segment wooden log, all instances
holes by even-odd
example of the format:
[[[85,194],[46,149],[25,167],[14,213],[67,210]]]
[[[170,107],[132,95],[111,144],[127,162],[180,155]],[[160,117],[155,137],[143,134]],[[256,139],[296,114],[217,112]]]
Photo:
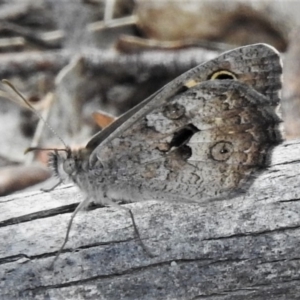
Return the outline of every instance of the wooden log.
[[[50,193],[35,192],[13,195],[0,199],[0,283],[1,299],[185,299],[235,300],[240,299],[300,299],[300,261],[299,257],[300,237],[300,141],[289,141],[275,148],[271,166],[261,174],[247,192],[234,199],[202,204],[176,204],[154,201],[126,204],[132,209],[143,241],[156,255],[153,259],[146,256],[135,237],[130,219],[126,212],[109,208],[100,208],[81,213],[77,217],[68,242],[65,249],[56,262],[53,269],[49,268],[58,249],[62,244],[70,214],[82,197],[73,186],[63,186]]]

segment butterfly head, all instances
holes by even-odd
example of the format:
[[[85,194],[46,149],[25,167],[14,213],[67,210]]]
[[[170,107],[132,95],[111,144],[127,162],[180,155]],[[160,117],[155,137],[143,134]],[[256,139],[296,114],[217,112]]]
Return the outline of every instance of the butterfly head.
[[[63,180],[68,178],[73,179],[79,172],[84,171],[88,169],[88,163],[87,154],[84,148],[77,151],[73,151],[69,148],[64,149],[54,149],[54,152],[49,154],[49,165],[52,170],[56,176]]]

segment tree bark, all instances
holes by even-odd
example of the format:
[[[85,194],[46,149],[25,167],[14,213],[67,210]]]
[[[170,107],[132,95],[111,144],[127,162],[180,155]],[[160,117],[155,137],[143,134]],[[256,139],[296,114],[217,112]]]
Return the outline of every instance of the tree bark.
[[[1,299],[178,299],[208,299],[212,300],[263,299],[300,299],[300,185],[299,181],[300,165],[300,141],[290,141],[275,148],[271,166],[261,174],[246,193],[230,200],[225,200],[202,204],[177,204],[155,201],[133,203],[125,205],[132,209],[142,239],[156,256],[152,259],[144,253],[134,234],[130,218],[126,211],[109,208],[100,208],[79,214],[75,220],[68,243],[52,269],[49,267],[63,241],[70,215],[81,198],[80,193],[72,186],[63,186],[50,193],[37,192],[10,196],[1,199],[0,206],[0,287]]]

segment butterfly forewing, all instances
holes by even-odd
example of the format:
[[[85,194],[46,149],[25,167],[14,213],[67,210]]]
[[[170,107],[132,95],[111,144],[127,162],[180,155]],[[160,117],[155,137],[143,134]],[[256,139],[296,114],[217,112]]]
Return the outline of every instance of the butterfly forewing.
[[[204,81],[218,79],[230,79],[246,83],[260,93],[268,97],[273,105],[277,105],[279,101],[279,91],[281,88],[281,80],[282,68],[279,54],[273,47],[263,44],[254,44],[229,51],[210,61],[202,64],[186,72],[168,84],[156,93],[122,116],[114,123],[98,134],[89,142],[87,146],[91,151],[95,149],[90,158],[91,165],[101,158],[98,153],[100,148],[126,130],[131,127],[137,121],[147,115],[154,109],[160,107],[175,96],[184,92]]]

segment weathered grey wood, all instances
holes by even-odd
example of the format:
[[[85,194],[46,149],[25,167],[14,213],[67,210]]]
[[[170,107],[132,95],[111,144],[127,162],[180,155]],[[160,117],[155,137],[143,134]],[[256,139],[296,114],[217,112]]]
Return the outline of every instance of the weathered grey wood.
[[[0,200],[0,287],[1,299],[208,299],[220,300],[255,299],[300,299],[300,157],[300,141],[292,141],[275,148],[272,166],[261,175],[247,193],[237,198],[202,205],[176,204],[157,202],[134,203],[128,205],[133,211],[142,237],[145,243],[157,256],[153,258],[147,257],[134,237],[133,229],[128,215],[124,211],[107,208],[100,208],[78,215],[68,243],[64,252],[57,261],[53,270],[48,268],[64,238],[66,226],[70,216],[70,211],[79,200],[77,190],[72,187],[62,187],[49,194],[38,192],[7,197]]]

